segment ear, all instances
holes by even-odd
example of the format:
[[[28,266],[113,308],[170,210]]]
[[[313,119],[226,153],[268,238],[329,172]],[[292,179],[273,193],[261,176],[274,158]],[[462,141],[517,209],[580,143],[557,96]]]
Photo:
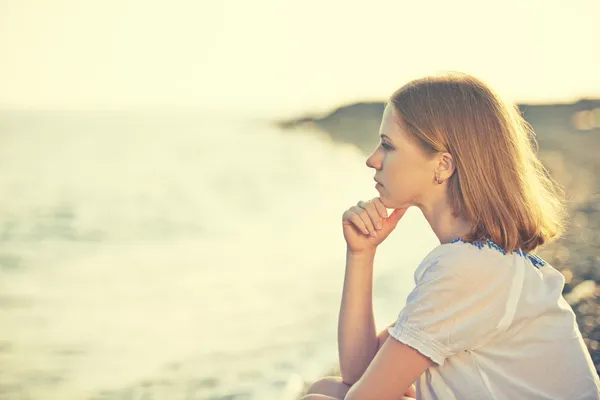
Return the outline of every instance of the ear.
[[[439,154],[438,161],[437,171],[441,179],[446,180],[450,178],[453,174],[456,168],[454,160],[451,154],[447,152]]]

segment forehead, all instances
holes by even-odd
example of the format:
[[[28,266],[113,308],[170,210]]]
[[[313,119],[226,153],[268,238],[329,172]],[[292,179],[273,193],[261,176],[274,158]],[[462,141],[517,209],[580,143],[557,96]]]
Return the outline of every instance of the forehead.
[[[402,128],[401,118],[395,110],[393,105],[387,104],[384,111],[380,127],[380,135],[384,135],[388,136],[392,140],[400,141],[405,138],[405,134]]]
[[[419,144],[417,139],[405,128],[402,117],[395,109],[393,105],[389,104],[385,108],[381,123],[379,134],[387,136],[392,143],[395,144],[398,149],[404,149],[411,152],[418,153],[423,153],[423,149]]]

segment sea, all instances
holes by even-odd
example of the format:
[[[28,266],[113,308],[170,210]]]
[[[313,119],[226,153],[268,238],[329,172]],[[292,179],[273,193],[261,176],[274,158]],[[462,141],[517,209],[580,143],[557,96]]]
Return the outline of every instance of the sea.
[[[367,156],[351,143],[336,142],[324,133],[309,127],[283,131],[268,119],[199,111],[68,111],[0,110],[0,399],[86,400],[147,399],[298,399],[304,384],[318,379],[337,365],[337,325],[345,268],[345,248],[341,220],[343,212],[358,202],[379,196],[372,179],[376,172],[365,165]],[[420,261],[439,243],[420,211],[412,206],[377,252],[374,271],[374,311],[378,331],[394,322],[414,284],[413,274]],[[377,146],[378,132],[366,132]]]

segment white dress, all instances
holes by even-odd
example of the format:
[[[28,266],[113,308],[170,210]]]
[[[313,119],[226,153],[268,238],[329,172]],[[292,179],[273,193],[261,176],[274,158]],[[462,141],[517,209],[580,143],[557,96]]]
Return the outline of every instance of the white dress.
[[[492,241],[469,243],[458,238],[451,242],[437,246],[421,262],[414,274],[415,285],[398,317],[396,325],[387,329],[391,337],[414,348],[433,361],[434,365],[424,372],[416,382],[417,400],[516,400],[520,399],[533,400],[600,400],[600,381],[575,320],[575,314],[562,295],[564,276],[536,254],[516,250],[508,254]]]

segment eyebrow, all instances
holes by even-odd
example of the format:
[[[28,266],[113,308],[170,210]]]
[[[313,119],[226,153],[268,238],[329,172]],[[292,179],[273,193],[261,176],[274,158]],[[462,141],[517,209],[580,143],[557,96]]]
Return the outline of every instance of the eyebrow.
[[[386,138],[391,141],[392,141],[390,137],[384,134],[381,134],[380,137],[382,138]]]

